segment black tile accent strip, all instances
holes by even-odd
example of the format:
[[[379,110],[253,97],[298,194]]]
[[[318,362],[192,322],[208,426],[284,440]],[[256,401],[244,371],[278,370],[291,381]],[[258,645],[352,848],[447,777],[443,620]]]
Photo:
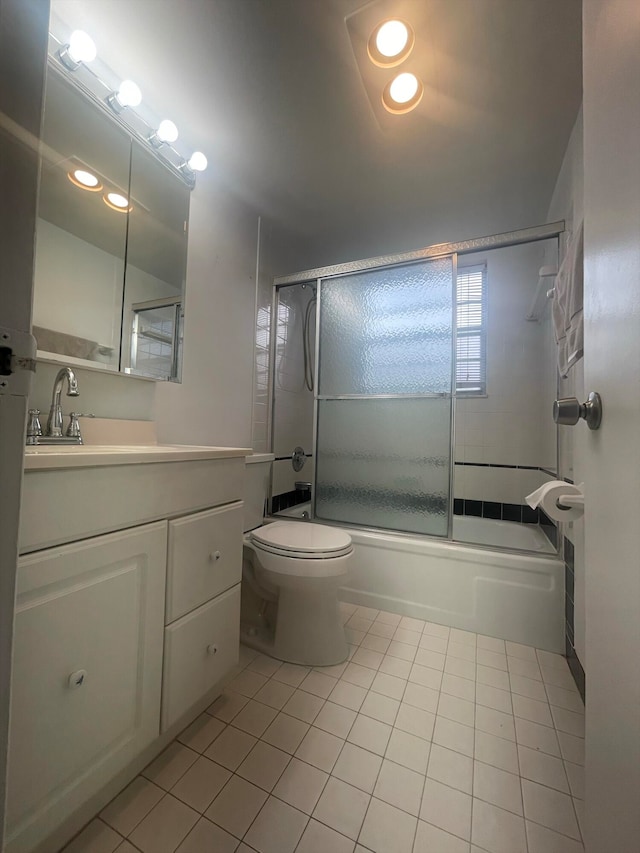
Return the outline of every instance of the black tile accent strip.
[[[307,489],[298,489],[272,496],[271,501],[271,513],[273,514],[311,500],[311,490]]]
[[[486,463],[470,462],[454,461],[455,466],[477,467],[498,468],[504,469],[540,471],[552,477],[556,477],[557,473],[549,469],[538,466],[505,464],[499,463]],[[572,482],[565,478],[564,479],[568,482]]]
[[[563,542],[565,569],[565,644],[567,661],[574,680],[584,702],[585,701],[586,681],[586,675],[575,651],[575,638],[574,634],[575,614],[574,596],[575,592],[575,555],[573,543],[567,537],[563,537]]]
[[[522,523],[540,524],[551,543],[557,548],[558,535],[556,523],[547,517],[544,512],[538,509],[534,510],[524,505],[485,501],[454,499],[454,514],[478,517]]]

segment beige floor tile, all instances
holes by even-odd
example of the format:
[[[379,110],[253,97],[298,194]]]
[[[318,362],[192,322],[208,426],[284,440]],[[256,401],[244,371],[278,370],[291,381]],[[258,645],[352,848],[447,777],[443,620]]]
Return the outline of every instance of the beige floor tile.
[[[277,710],[281,710],[291,697],[296,689],[291,686],[275,680],[270,680],[256,693],[254,699]],[[312,672],[305,678],[308,678],[315,673]]]
[[[308,820],[307,815],[274,797],[270,797],[245,836],[245,842],[260,853],[293,853],[302,835]]]
[[[523,812],[522,800],[519,777],[496,767],[479,762],[475,762],[473,780],[473,793],[474,797],[497,806],[506,810],[522,816]]]
[[[474,756],[477,761],[494,766],[510,773],[519,774],[519,769],[517,748],[515,743],[478,730],[475,734],[475,745]]]
[[[217,718],[205,713],[199,717],[178,736],[178,740],[184,745],[198,753],[203,753],[210,745],[213,741],[225,728],[225,723]]]
[[[392,731],[392,727],[386,724],[359,714],[354,722],[347,739],[349,742],[375,753],[379,755],[384,755]]]
[[[411,853],[417,824],[415,817],[375,798],[372,798],[363,826],[359,840],[365,847],[377,853]]]
[[[313,813],[313,817],[353,840],[357,840],[370,800],[370,795],[360,789],[350,785],[339,779],[331,777],[327,783]]]
[[[354,842],[341,834],[319,822],[312,819],[307,826],[300,841],[295,853],[353,853],[354,847]]]
[[[459,752],[453,751],[436,744],[432,744],[430,752],[427,774],[428,777],[468,794],[472,794],[473,766],[473,760]]]
[[[129,839],[133,845],[144,853],[174,853],[175,849],[184,839],[199,819],[198,813],[179,800],[167,794],[142,821],[130,835]]]
[[[232,720],[242,708],[249,701],[247,697],[229,690],[216,699],[214,703],[207,709],[207,713],[227,723],[231,722]]]
[[[63,853],[113,853],[123,841],[122,836],[97,817],[89,823],[64,849]]]
[[[367,690],[344,680],[339,680],[329,696],[330,701],[355,711],[359,710],[367,694]]]
[[[307,814],[311,814],[314,809],[328,779],[328,774],[294,757],[283,773],[273,791],[273,795]]]
[[[473,808],[472,841],[484,850],[488,850],[494,853],[527,853],[527,845],[524,822],[522,817],[483,801],[474,799]]]
[[[344,743],[342,739],[312,726],[296,751],[296,757],[326,772],[331,772]]]
[[[195,761],[199,754],[176,741],[174,741],[150,764],[142,771],[144,776],[165,790],[169,790]]]
[[[311,668],[289,663],[283,663],[273,676],[274,680],[287,684],[293,687],[298,687],[311,670]]]
[[[165,795],[163,790],[142,776],[138,776],[113,800],[103,810],[100,815],[102,820],[123,836],[128,836],[131,832],[159,801]]]
[[[229,689],[249,698],[252,698],[268,681],[267,677],[255,672],[244,670],[229,683],[228,687]]]
[[[394,728],[391,735],[385,757],[389,760],[402,765],[421,774],[426,774],[431,742]]]
[[[262,740],[288,753],[293,754],[296,750],[302,741],[309,728],[309,724],[281,712],[274,720],[262,736]]]
[[[238,844],[238,840],[228,833],[205,818],[201,818],[196,824],[177,849],[176,853],[234,853]]]
[[[528,843],[528,849],[529,853],[584,853],[584,848],[582,842],[557,833],[547,828],[526,820],[526,828]]]
[[[202,756],[188,770],[171,789],[171,794],[179,799],[198,812],[203,813],[229,780],[231,774],[229,770]]]
[[[418,823],[413,853],[469,853],[469,843],[450,834],[432,825],[420,820]]]
[[[231,726],[229,726],[213,743],[206,752],[204,756],[232,771],[236,770],[257,742],[256,738]]]
[[[425,784],[420,815],[421,819],[447,832],[466,840],[470,840],[471,826],[471,809],[472,797],[465,793],[428,778]]]
[[[388,760],[384,759],[374,790],[374,796],[383,801],[417,817],[419,813],[425,779],[424,775]]]
[[[247,733],[259,738],[266,730],[276,717],[278,713],[276,709],[251,699],[233,720],[233,726]]]
[[[382,757],[349,743],[346,742],[332,771],[332,775],[370,794],[373,792],[382,763]]]
[[[372,690],[367,695],[360,711],[364,715],[388,724],[393,725],[397,715],[401,703],[396,699],[377,693]],[[337,731],[333,733],[339,734]]]
[[[545,785],[568,794],[569,786],[564,764],[561,759],[524,746],[518,746],[520,774],[523,778]]]
[[[295,690],[281,711],[305,722],[311,724],[324,704],[324,700],[318,697],[300,690]]]
[[[266,801],[268,796],[266,792],[237,776],[233,776],[213,802],[204,816],[238,838],[242,838],[260,810]]]
[[[565,794],[530,781],[523,779],[522,784],[525,817],[550,829],[578,840],[581,838],[571,797]]]
[[[327,701],[314,721],[314,726],[322,730],[330,733],[345,740],[357,716],[355,711],[329,701]]]
[[[291,758],[289,754],[266,743],[259,741],[238,768],[236,772],[239,776],[271,793],[271,791],[284,771]]]

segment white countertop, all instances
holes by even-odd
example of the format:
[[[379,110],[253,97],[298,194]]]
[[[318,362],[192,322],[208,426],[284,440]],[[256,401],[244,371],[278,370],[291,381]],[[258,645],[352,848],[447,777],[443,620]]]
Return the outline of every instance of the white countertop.
[[[25,448],[25,471],[87,467],[95,467],[165,462],[191,461],[243,457],[252,454],[251,448],[175,445],[45,445],[29,446]]]

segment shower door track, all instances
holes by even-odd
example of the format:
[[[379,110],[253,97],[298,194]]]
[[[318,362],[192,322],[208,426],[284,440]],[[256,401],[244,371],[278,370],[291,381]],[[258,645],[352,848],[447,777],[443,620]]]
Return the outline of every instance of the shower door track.
[[[312,269],[274,278],[273,286],[291,285],[334,276],[343,276],[348,274],[448,255],[463,255],[491,249],[505,248],[525,243],[538,242],[560,236],[565,230],[565,220],[559,220],[555,222],[523,229],[457,242],[436,244],[410,252],[375,257]]]

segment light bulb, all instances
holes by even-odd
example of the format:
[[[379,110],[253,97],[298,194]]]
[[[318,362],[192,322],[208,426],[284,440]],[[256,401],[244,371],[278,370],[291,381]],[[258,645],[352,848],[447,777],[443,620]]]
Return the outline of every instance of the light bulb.
[[[142,94],[140,88],[132,80],[124,80],[120,85],[117,94],[117,99],[122,107],[136,107],[142,102]]]
[[[95,44],[89,35],[85,32],[81,30],[76,30],[70,35],[69,44],[67,50],[69,56],[75,63],[90,62],[96,58],[97,52]]]
[[[188,162],[188,166],[194,171],[204,171],[207,167],[207,158],[202,152],[196,151],[192,155]]]
[[[126,208],[128,205],[128,199],[124,196],[118,193],[111,192],[107,194],[108,200],[117,207]]]
[[[172,121],[166,119],[161,121],[157,130],[157,137],[162,142],[172,143],[176,141],[178,137],[178,130],[176,126]]]
[[[379,29],[376,36],[376,46],[381,55],[387,57],[395,57],[403,51],[409,38],[409,33],[405,24],[397,20],[391,20],[384,23]]]
[[[394,79],[390,85],[389,92],[390,98],[395,102],[399,104],[404,104],[410,101],[415,96],[418,91],[419,86],[419,82],[417,78],[414,74],[405,72],[400,74]]]
[[[118,212],[130,212],[133,208],[129,203],[128,197],[116,192],[110,192],[103,195],[103,202],[110,208]]]
[[[100,188],[100,183],[98,178],[90,172],[82,169],[76,169],[69,176],[72,181],[77,184],[80,184],[82,187],[95,190]]]

